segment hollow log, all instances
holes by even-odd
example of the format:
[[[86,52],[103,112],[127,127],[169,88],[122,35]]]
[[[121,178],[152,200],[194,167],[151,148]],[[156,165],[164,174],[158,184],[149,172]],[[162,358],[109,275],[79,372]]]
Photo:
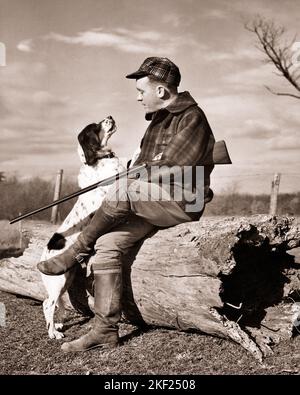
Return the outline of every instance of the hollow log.
[[[271,345],[292,336],[299,321],[300,269],[300,226],[294,219],[285,217],[254,216],[245,218],[203,218],[198,222],[193,222],[158,231],[139,243],[134,250],[124,257],[123,268],[124,281],[123,312],[124,318],[134,323],[168,327],[183,330],[194,330],[232,340],[240,344],[260,360],[267,352],[272,352]],[[31,240],[23,255],[17,258],[8,258],[0,260],[0,289],[42,300],[46,297],[45,291],[36,267],[42,249],[56,227],[43,224],[36,224],[28,223]],[[90,288],[92,257],[86,269],[78,267],[75,280],[65,301],[69,307],[85,313],[92,304],[92,300]],[[296,252],[296,258],[286,252],[291,249]]]

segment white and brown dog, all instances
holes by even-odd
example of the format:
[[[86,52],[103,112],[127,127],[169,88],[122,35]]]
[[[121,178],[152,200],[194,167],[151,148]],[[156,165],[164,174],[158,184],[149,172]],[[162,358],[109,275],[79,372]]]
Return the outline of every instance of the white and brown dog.
[[[82,130],[78,136],[78,152],[82,165],[79,172],[78,179],[79,188],[84,188],[101,180],[116,174],[124,169],[119,160],[107,146],[107,141],[116,130],[115,121],[110,115],[98,124],[94,123],[89,125]],[[64,221],[49,241],[41,256],[41,262],[63,252],[68,247],[75,242],[83,227],[87,225],[91,218],[94,211],[99,208],[107,192],[108,186],[102,186],[79,196],[74,206]],[[48,293],[48,297],[43,303],[43,310],[46,321],[49,337],[52,338],[61,339],[65,335],[60,331],[64,325],[60,322],[55,325],[54,318],[56,307],[61,318],[64,314],[65,310],[62,297],[69,287],[74,279],[75,272],[73,269],[62,275],[52,276],[41,274],[43,282]]]

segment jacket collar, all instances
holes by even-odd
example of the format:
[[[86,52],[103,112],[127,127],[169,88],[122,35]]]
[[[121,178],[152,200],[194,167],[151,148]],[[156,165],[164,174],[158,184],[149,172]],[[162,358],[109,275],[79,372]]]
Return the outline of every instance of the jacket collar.
[[[176,99],[168,106],[167,107],[157,111],[157,112],[146,114],[145,118],[147,119],[145,120],[152,120],[155,115],[156,114],[160,112],[166,111],[170,113],[180,113],[184,111],[188,108],[197,104],[196,102],[190,94],[189,92],[185,91],[180,93],[179,93]]]
[[[191,106],[196,105],[197,105],[196,101],[192,97],[189,92],[185,91],[183,92],[178,94],[177,98],[168,106],[164,109],[172,113],[179,113],[184,111]]]

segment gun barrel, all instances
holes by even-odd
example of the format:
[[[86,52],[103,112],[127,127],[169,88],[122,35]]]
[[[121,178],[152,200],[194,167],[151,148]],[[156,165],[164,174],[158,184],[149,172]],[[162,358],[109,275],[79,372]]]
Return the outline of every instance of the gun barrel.
[[[121,178],[125,176],[129,177],[128,176],[136,173],[136,177],[140,171],[146,167],[146,163],[138,166],[130,168],[122,172],[116,174],[89,186],[75,192],[60,199],[56,200],[51,203],[47,205],[32,211],[19,216],[11,220],[9,224],[12,224],[30,216],[31,216],[47,209],[64,202],[82,194],[92,190],[100,186],[108,185]]]

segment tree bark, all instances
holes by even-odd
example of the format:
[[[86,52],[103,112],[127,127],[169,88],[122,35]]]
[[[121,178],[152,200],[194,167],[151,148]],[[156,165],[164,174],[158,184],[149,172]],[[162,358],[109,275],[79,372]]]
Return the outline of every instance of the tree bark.
[[[232,340],[240,344],[261,361],[262,356],[271,351],[270,345],[292,336],[299,312],[295,297],[300,288],[300,264],[285,251],[300,246],[300,227],[293,219],[282,217],[254,216],[246,218],[203,218],[198,222],[193,222],[158,231],[145,239],[124,258],[124,289],[123,306],[124,318],[132,322],[188,330],[194,330]],[[56,228],[42,224],[31,227],[31,243],[20,258],[8,258],[0,260],[0,289],[42,300],[47,296],[36,268],[43,246]],[[87,276],[86,271],[78,268],[76,279],[69,291],[68,305],[82,312],[87,308],[87,284],[90,284],[91,275]],[[88,270],[93,261],[93,257],[89,261]]]

